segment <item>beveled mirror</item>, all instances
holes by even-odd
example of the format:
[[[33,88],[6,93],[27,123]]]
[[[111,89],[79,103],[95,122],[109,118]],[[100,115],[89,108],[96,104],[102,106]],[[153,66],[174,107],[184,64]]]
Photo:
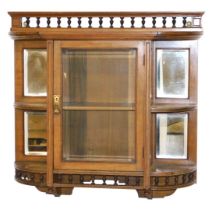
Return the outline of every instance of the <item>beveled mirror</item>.
[[[24,95],[27,96],[46,96],[47,94],[47,51],[44,49],[24,49]]]
[[[25,149],[25,155],[46,155],[47,153],[47,121],[46,112],[42,111],[37,112],[35,111],[29,111],[31,112],[26,111],[25,113],[24,111],[24,129]]]
[[[189,51],[186,49],[157,49],[157,82],[157,89],[156,96],[159,98],[188,98],[188,90],[189,58]]]
[[[186,113],[161,113],[156,115],[156,128],[157,132],[156,153],[156,158],[181,159],[186,159],[187,157],[187,144],[188,122],[188,114]]]

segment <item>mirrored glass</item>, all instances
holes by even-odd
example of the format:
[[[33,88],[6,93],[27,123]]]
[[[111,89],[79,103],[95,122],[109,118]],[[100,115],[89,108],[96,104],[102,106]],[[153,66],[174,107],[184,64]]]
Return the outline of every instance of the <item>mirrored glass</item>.
[[[188,86],[189,58],[189,51],[187,50],[180,50],[162,49],[158,49],[157,52],[157,97],[162,98],[188,98]]]
[[[183,114],[174,113],[170,113],[168,114],[157,114],[156,117],[157,138],[156,147],[156,157],[159,158],[184,159],[188,158],[187,157],[187,143],[188,121],[188,114],[182,113]]]
[[[46,96],[47,94],[47,51],[44,49],[25,49],[24,52],[24,95],[27,96]]]
[[[46,155],[47,149],[47,119],[46,112],[24,112],[24,129],[25,149],[25,155]]]

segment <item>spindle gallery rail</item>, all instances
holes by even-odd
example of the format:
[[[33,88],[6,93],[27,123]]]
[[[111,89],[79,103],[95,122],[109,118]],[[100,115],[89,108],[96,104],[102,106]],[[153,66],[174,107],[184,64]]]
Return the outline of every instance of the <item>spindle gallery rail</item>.
[[[110,29],[115,28],[176,28],[201,28],[201,18],[203,13],[199,12],[173,12],[169,13],[163,12],[128,12],[9,12],[12,17],[12,28],[106,28]]]

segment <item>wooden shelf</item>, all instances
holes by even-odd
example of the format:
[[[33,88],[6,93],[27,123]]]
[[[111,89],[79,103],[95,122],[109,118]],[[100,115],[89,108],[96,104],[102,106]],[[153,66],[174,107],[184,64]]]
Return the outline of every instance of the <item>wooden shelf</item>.
[[[25,110],[40,110],[42,111],[47,109],[47,104],[45,103],[38,103],[22,102],[16,102],[14,105],[16,109]]]
[[[155,105],[151,107],[151,111],[152,113],[165,112],[165,113],[168,112],[184,112],[196,109],[197,105],[195,104],[185,104],[187,105],[183,104],[181,105],[171,104],[157,104],[159,105]]]
[[[29,145],[29,147],[47,147],[46,143],[45,145],[39,145],[41,144],[37,145]]]
[[[45,173],[46,173],[46,162],[44,161],[18,161],[16,162],[15,163],[15,168],[20,170],[32,172]]]
[[[169,175],[175,175],[179,174],[188,173],[196,170],[196,165],[192,164],[188,165],[166,164],[157,164],[152,167],[151,175],[160,175],[162,176],[171,174]]]

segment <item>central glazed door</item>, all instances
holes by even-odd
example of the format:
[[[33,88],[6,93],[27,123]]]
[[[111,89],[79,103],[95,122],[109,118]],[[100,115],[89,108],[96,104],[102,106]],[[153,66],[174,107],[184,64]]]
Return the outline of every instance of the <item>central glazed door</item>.
[[[86,170],[131,171],[142,171],[144,166],[143,153],[143,148],[145,133],[145,96],[146,75],[144,63],[144,43],[135,41],[54,41],[54,80],[53,95],[54,105],[53,109],[54,127],[54,170]]]

